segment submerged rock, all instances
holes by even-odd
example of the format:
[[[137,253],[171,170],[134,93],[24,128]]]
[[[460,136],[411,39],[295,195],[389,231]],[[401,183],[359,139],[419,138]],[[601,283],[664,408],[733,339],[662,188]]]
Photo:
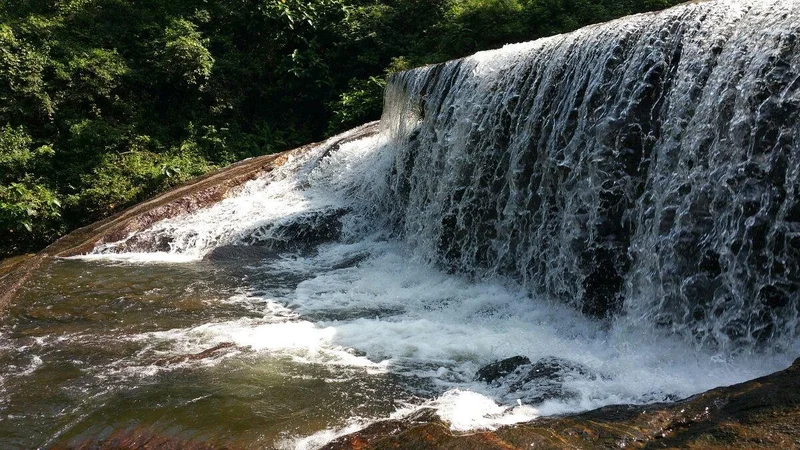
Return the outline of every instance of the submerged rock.
[[[714,389],[674,403],[638,406],[616,405],[574,415],[541,418],[527,423],[502,427],[495,431],[456,434],[431,410],[403,419],[377,422],[356,433],[339,438],[325,446],[325,450],[384,449],[505,449],[624,448],[700,448],[709,449],[800,448],[800,358],[788,369],[740,384]]]
[[[524,356],[516,356],[494,362],[483,367],[476,372],[476,379],[479,381],[484,381],[488,383],[491,383],[512,373],[521,366],[531,364],[531,360]]]
[[[585,366],[565,359],[554,357],[542,358],[532,364],[528,357],[516,356],[487,365],[480,369],[475,376],[478,381],[483,381],[499,389],[500,395],[507,400],[511,398],[529,404],[538,404],[550,399],[565,399],[575,397],[577,393],[565,387],[563,383],[577,377],[593,379],[598,376]]]
[[[230,342],[224,342],[201,352],[193,354],[180,355],[168,358],[163,358],[155,361],[153,364],[157,366],[169,366],[179,364],[190,361],[194,361],[216,357],[223,353],[223,350],[235,347],[235,344]]]
[[[115,430],[105,438],[88,438],[74,440],[67,444],[57,444],[49,448],[56,450],[146,450],[150,449],[173,450],[219,450],[233,448],[226,445],[203,441],[202,437],[193,437],[189,438],[173,435],[178,433],[173,429],[165,431],[157,431],[150,427],[140,426],[127,429]]]
[[[247,236],[240,240],[240,244],[264,247],[279,252],[296,250],[306,251],[320,244],[337,239],[341,235],[342,225],[341,219],[348,211],[344,209],[306,212],[277,223],[270,223],[261,228],[255,230]]]
[[[204,257],[204,260],[215,262],[234,262],[239,263],[243,261],[257,261],[276,256],[278,252],[272,249],[261,246],[239,245],[226,245],[215,248]]]

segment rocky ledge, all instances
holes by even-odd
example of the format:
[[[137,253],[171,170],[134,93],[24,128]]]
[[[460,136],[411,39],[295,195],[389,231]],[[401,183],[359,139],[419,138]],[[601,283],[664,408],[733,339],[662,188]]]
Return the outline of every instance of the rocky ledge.
[[[639,406],[625,405],[611,406],[575,415],[541,418],[527,423],[503,427],[493,431],[457,434],[450,431],[448,425],[431,410],[424,410],[404,419],[377,422],[356,433],[339,438],[326,446],[325,450],[402,449],[451,449],[456,450],[602,448],[655,448],[750,449],[760,448],[777,449],[800,449],[800,358],[788,369],[740,384],[714,389],[677,402]]]

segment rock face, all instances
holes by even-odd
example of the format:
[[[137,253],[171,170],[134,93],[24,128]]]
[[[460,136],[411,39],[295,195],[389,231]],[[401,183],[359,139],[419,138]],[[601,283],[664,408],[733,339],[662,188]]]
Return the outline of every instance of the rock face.
[[[541,418],[528,423],[504,427],[497,430],[460,435],[450,432],[447,425],[430,410],[424,410],[406,419],[377,422],[361,431],[338,439],[323,448],[330,450],[370,449],[451,449],[455,450],[482,449],[634,448],[777,449],[800,448],[800,358],[788,369],[744,383],[715,389],[674,403],[639,406],[624,405],[612,406],[570,416]]]

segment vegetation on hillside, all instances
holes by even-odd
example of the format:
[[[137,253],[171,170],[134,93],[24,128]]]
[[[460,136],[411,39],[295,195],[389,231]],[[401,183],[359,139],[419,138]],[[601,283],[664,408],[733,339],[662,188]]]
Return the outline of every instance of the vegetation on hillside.
[[[375,0],[5,0],[0,3],[0,257],[38,249],[69,230],[108,215],[188,179],[243,158],[288,149],[378,117],[387,73],[466,55],[476,51],[566,31],[635,12],[658,9],[677,4],[678,0]]]

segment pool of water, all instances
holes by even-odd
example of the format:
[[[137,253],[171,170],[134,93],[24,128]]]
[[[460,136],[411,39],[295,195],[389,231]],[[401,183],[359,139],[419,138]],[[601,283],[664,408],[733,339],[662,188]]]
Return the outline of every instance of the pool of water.
[[[325,334],[284,307],[266,299],[271,294],[293,290],[302,278],[285,274],[263,274],[258,281],[245,269],[204,262],[150,265],[56,259],[29,284],[3,318],[0,333],[0,439],[3,448],[27,448],[80,445],[108,438],[121,431],[142,432],[177,440],[238,447],[293,446],[292,439],[328,429],[345,427],[353,416],[361,419],[386,415],[417,398],[408,381],[345,349],[327,344]],[[253,333],[252,339],[273,341],[257,345],[243,345],[242,338],[202,359],[186,358],[220,344],[226,333],[213,330],[215,325],[239,334]],[[260,297],[246,295],[252,283],[259,285]],[[269,327],[280,323],[283,329]]]
[[[436,408],[456,431],[489,428],[551,414],[583,410],[614,403],[642,403],[675,399],[717,386],[752,378],[789,365],[786,355],[748,355],[732,358],[694,350],[677,341],[641,330],[593,322],[569,308],[532,298],[516,285],[472,280],[412,261],[398,243],[368,239],[359,243],[328,243],[315,250],[247,260],[142,263],[129,255],[124,259],[58,259],[41,268],[0,321],[0,448],[79,447],[131,434],[175,442],[239,448],[316,448],[339,434],[379,419],[401,414],[422,405]],[[557,356],[586,368],[543,384],[517,389],[475,381],[476,369],[499,358],[525,354],[533,360]],[[566,395],[538,398],[537,390],[552,389],[555,381]]]

